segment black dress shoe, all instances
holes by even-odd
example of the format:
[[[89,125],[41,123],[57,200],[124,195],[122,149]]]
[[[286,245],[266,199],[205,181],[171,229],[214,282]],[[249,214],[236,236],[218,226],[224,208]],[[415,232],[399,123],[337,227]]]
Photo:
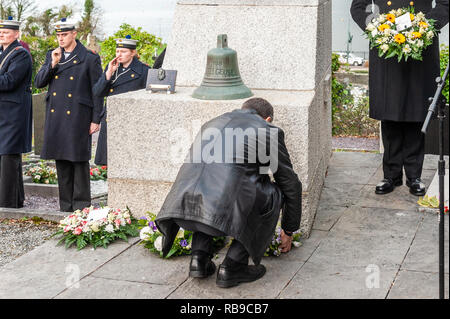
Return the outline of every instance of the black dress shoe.
[[[422,182],[420,178],[416,178],[410,179],[407,178],[406,182],[406,186],[408,186],[411,194],[415,195],[416,196],[424,196],[426,193],[426,187],[424,183]]]
[[[233,287],[245,282],[252,282],[257,280],[263,277],[267,269],[261,264],[257,266],[251,265],[247,265],[242,267],[236,268],[228,266],[222,264],[219,268],[216,281],[217,286],[222,288],[226,288]]]
[[[394,180],[390,178],[385,178],[387,179],[383,179],[376,187],[375,192],[377,194],[383,195],[381,194],[387,194],[392,192],[396,186],[401,186],[402,184],[402,179],[400,178]]]
[[[208,254],[200,252],[193,252],[191,258],[189,276],[195,278],[205,278],[215,273],[216,269],[214,262],[212,262],[210,257]]]

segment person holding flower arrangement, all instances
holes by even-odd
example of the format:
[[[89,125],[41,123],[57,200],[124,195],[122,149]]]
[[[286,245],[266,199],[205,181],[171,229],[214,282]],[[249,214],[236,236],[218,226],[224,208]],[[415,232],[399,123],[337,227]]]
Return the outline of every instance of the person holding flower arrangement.
[[[432,0],[411,1],[407,0],[353,0],[351,7],[351,15],[360,28],[365,31],[370,41],[370,66],[369,77],[370,117],[381,121],[382,138],[385,150],[383,160],[384,179],[375,187],[375,194],[386,194],[392,192],[395,187],[403,184],[403,167],[406,175],[406,184],[414,195],[423,196],[427,190],[421,178],[425,149],[425,138],[421,131],[429,106],[429,97],[433,96],[436,89],[435,79],[440,76],[440,62],[438,32],[449,22],[449,0],[437,0],[434,8]]]
[[[139,61],[137,53],[137,40],[133,40],[128,34],[125,39],[116,39],[116,56],[107,66],[103,74],[95,85],[93,91],[95,95],[102,98],[137,90],[144,89],[146,85],[149,66]],[[106,109],[106,104],[103,109],[102,116],[101,126],[95,159],[95,164],[104,166],[107,165],[107,132]]]

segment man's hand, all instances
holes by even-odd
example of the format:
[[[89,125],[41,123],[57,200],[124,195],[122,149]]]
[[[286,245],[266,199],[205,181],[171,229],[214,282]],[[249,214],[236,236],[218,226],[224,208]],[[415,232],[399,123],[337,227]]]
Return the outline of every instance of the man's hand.
[[[282,253],[286,253],[290,251],[292,246],[292,242],[293,240],[292,236],[289,236],[285,234],[284,230],[282,230],[281,233],[281,243],[280,248]]]
[[[89,134],[91,135],[99,131],[99,129],[100,125],[95,123],[91,123],[90,128]]]
[[[118,59],[117,57],[110,61],[108,65],[108,69],[105,75],[107,80],[109,81],[111,78],[114,72],[118,69],[119,65]]]
[[[52,68],[56,68],[55,67],[60,61],[62,56],[62,52],[60,47],[58,47],[58,48],[52,51]]]

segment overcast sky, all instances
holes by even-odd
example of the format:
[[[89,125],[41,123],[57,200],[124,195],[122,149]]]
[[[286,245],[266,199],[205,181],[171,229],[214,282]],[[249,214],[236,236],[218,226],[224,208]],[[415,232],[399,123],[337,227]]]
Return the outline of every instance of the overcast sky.
[[[120,25],[125,22],[137,27],[141,26],[144,30],[163,38],[164,43],[169,40],[176,0],[95,0],[95,3],[103,10],[101,30],[102,35],[111,35],[117,31]],[[354,51],[368,51],[368,43],[359,27],[352,21],[349,10],[352,0],[333,0],[333,19],[332,23],[333,37],[333,50],[338,51],[345,50],[348,33],[348,27],[353,37],[353,43],[351,49]],[[39,9],[57,8],[66,3],[71,4],[78,10],[78,19],[82,11],[84,0],[39,0]],[[441,41],[448,44],[448,32],[449,28],[447,25],[440,37]]]
[[[170,33],[176,0],[95,0],[95,3],[102,9],[103,13],[101,20],[102,23],[101,28],[102,33],[109,36],[117,31],[120,25],[124,23],[128,23],[133,26],[137,27],[141,27],[146,31],[161,37],[167,42]],[[65,1],[61,0],[37,0],[38,6],[40,11],[50,8],[57,8],[67,3],[75,7],[78,12],[77,18],[80,17],[83,7],[84,1],[80,0],[76,1],[72,0]]]

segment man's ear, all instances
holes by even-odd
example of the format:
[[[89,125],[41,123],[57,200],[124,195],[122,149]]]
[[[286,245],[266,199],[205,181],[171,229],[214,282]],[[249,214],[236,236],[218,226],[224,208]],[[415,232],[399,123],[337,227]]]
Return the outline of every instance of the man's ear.
[[[266,118],[265,121],[269,123],[273,122],[272,121],[272,119],[270,116]]]

